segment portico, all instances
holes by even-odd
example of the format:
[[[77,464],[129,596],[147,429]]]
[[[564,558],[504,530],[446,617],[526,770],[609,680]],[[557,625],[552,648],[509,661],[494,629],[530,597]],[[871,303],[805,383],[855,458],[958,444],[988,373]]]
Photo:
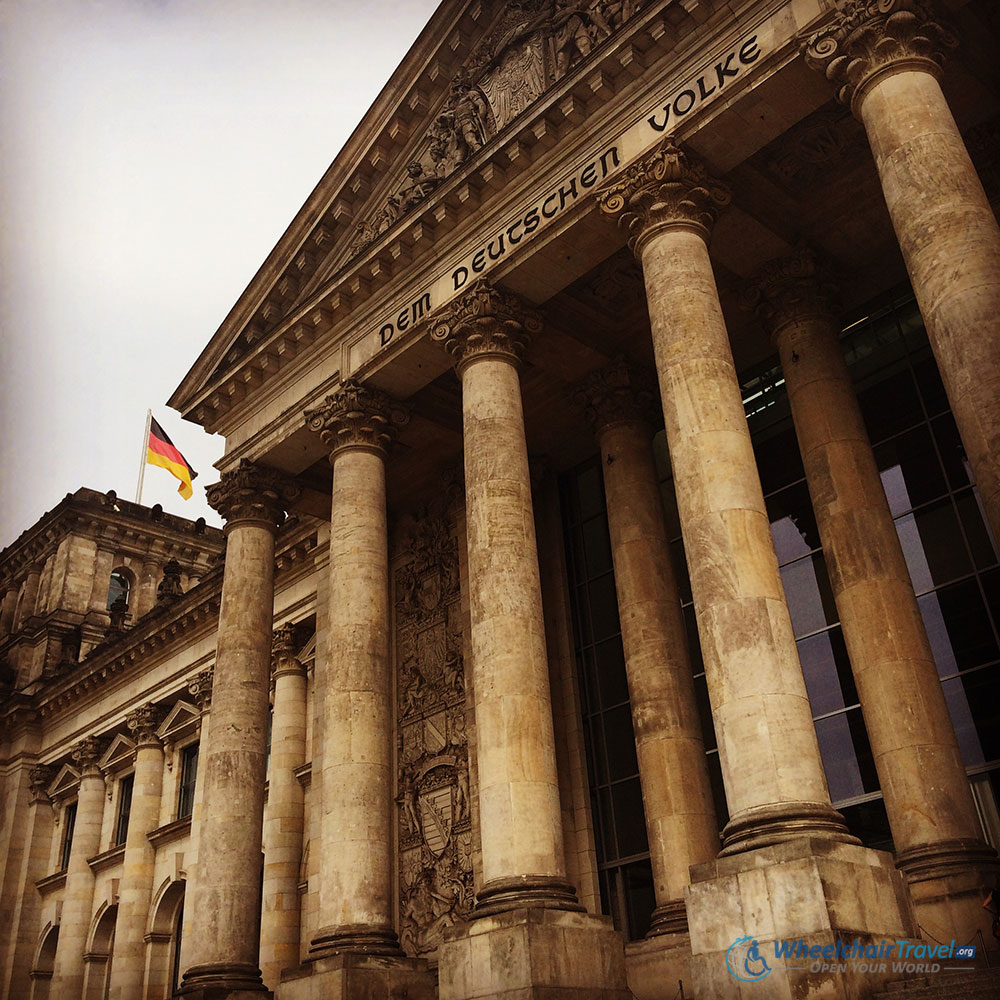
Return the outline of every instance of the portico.
[[[899,2],[886,19],[857,4],[747,4],[741,15],[669,4],[617,5],[602,46],[556,47],[567,22],[478,24],[483,12],[461,15],[445,74],[453,83],[434,118],[425,95],[384,110],[398,125],[343,155],[361,180],[323,186],[252,288],[258,299],[225,325],[173,403],[228,440],[227,456],[278,471],[301,491],[292,512],[330,526],[309,797],[312,908],[296,921],[309,958],[278,978],[277,997],[308,997],[326,975],[390,992],[402,983],[446,1000],[560,990],[653,996],[656,983],[691,977],[703,993],[740,996],[725,959],[737,937],[755,935],[762,946],[797,935],[823,947],[851,932],[866,938],[973,936],[983,923],[973,905],[998,868],[969,789],[964,667],[946,675],[942,642],[920,630],[937,590],[990,569],[999,365],[988,307],[996,224],[961,140],[976,118],[955,125],[923,49],[925,4]],[[944,387],[933,411],[924,340],[900,323],[898,337],[873,333],[842,366],[836,325],[824,341],[845,401],[850,377],[871,386],[912,371],[927,434],[944,434],[943,415],[953,409],[966,480],[941,458],[972,569],[919,580],[919,556],[894,539],[910,509],[880,503],[889,432],[865,443],[860,412],[809,410],[795,364],[818,347],[738,307],[748,280],[808,243],[833,265],[846,319],[873,324],[915,292]],[[935,137],[946,124],[955,185],[900,191],[907,82]],[[841,81],[823,39],[859,31],[889,33],[901,64],[848,82],[854,122],[815,66]],[[578,392],[625,357],[631,370],[657,373],[643,411],[580,414]],[[496,96],[512,51],[533,59],[533,30],[550,40],[547,87],[516,112]],[[842,521],[855,471],[840,447],[866,460],[863,527],[892,557],[891,571],[857,559]],[[889,696],[872,687],[871,650],[884,643],[870,603],[896,604],[909,626]],[[561,484],[565,536],[539,538],[530,463],[540,458]],[[957,285],[943,288],[933,265],[959,238],[931,226],[957,198],[968,224]],[[562,616],[543,606],[539,546],[567,565]],[[887,976],[853,975],[826,983],[824,997],[866,997]],[[579,703],[578,730],[554,723],[554,690]],[[778,433],[801,477],[763,466]],[[778,968],[771,981],[790,995],[813,980]],[[241,988],[259,989],[251,954],[240,946]],[[190,978],[195,985],[225,958],[203,955]],[[965,351],[971,325],[985,332]]]

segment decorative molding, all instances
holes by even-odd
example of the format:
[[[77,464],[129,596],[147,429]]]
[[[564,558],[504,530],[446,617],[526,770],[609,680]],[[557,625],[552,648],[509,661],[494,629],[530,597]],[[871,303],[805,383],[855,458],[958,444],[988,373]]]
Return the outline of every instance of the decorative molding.
[[[837,88],[837,97],[859,117],[860,100],[874,81],[885,73],[917,69],[937,76],[945,59],[945,50],[957,48],[958,38],[946,22],[938,17],[933,4],[927,0],[841,0],[838,10],[831,22],[805,39],[802,46],[807,64],[825,75]]]
[[[106,776],[112,776],[131,767],[134,763],[135,741],[120,733],[115,735],[99,763],[100,768],[105,772]]]
[[[302,489],[275,470],[255,464],[247,459],[242,459],[237,468],[222,475],[220,482],[207,488],[206,493],[208,504],[224,518],[227,530],[238,524],[249,522],[264,524],[276,532],[284,521],[287,510],[300,496]]]
[[[158,849],[167,844],[183,838],[190,834],[192,822],[192,817],[188,816],[158,828],[148,833],[147,838],[154,848]]]
[[[459,370],[471,361],[483,357],[491,357],[519,366],[522,362],[532,335],[539,333],[543,326],[540,315],[516,296],[483,278],[473,284],[467,292],[447,305],[432,319],[431,338],[443,343],[446,350],[457,358]]]
[[[125,845],[124,843],[111,848],[111,849],[87,859],[88,865],[95,874],[124,863]]]
[[[667,137],[658,147],[625,169],[617,181],[599,193],[598,198],[602,211],[619,217],[618,222],[629,232],[629,245],[640,260],[642,247],[654,234],[670,228],[689,228],[708,239],[720,208],[730,204],[731,193],[728,187],[710,175],[703,163],[690,157],[676,145],[673,137]]]
[[[375,452],[384,458],[388,453],[400,427],[405,426],[409,419],[409,412],[404,406],[383,392],[352,379],[347,379],[333,395],[328,396],[322,406],[305,413],[307,428],[320,434],[323,443],[330,449],[331,460],[339,452],[350,449],[361,449]]]

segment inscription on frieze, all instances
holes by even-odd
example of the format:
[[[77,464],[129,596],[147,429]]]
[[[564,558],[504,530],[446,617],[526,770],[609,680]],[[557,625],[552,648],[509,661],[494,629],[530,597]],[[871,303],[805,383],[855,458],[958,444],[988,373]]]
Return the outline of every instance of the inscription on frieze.
[[[398,817],[400,942],[407,955],[433,957],[444,929],[469,916],[473,903],[472,821],[470,801],[465,682],[457,536],[448,515],[440,510],[405,520],[397,533],[395,581],[396,710],[398,759],[397,796]]]

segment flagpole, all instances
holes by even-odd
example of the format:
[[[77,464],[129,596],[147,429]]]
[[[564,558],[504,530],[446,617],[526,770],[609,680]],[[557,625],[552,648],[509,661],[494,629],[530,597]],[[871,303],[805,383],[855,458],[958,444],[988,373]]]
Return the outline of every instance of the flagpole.
[[[136,495],[136,503],[140,505],[144,479],[144,474],[146,463],[151,422],[151,409],[147,409],[147,414],[143,438]]]

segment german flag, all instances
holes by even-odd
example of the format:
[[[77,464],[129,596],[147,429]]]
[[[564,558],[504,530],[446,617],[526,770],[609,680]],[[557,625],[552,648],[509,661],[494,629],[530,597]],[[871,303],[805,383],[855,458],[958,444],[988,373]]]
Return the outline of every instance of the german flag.
[[[198,476],[185,458],[176,448],[155,419],[151,417],[146,459],[147,463],[164,468],[181,482],[177,492],[185,499],[189,499],[193,496],[192,481]]]

